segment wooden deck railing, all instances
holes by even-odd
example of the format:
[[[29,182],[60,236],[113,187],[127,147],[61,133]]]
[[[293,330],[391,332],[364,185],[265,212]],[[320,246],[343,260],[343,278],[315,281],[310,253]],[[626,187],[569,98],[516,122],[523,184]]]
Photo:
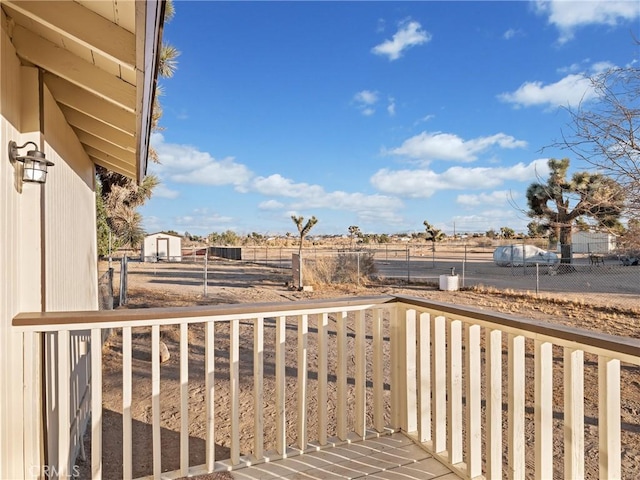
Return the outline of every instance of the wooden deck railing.
[[[19,314],[14,320],[13,327],[29,334],[57,332],[59,425],[71,425],[69,407],[70,331],[90,330],[92,346],[101,345],[103,330],[112,328],[121,340],[122,370],[122,477],[169,475],[175,477],[235,468],[315,450],[325,446],[400,429],[466,479],[484,475],[488,478],[578,478],[596,476],[603,478],[634,478],[638,473],[624,467],[621,445],[629,443],[631,452],[640,446],[640,426],[632,408],[627,409],[626,385],[640,381],[640,341],[403,296],[382,296],[306,302],[91,312]],[[161,402],[160,329],[171,328],[178,330],[180,420],[177,470],[164,472],[161,437],[163,412]],[[138,472],[132,442],[134,362],[133,329],[150,328],[151,432],[152,463],[149,472]],[[192,342],[202,342],[203,348],[204,422],[205,451],[202,465],[190,465],[190,390],[194,367],[189,357]],[[104,445],[102,418],[103,400],[103,348],[90,348],[91,368],[91,477],[102,478]],[[228,355],[228,437],[217,436],[214,383],[220,378],[217,360]],[[68,429],[60,428],[58,460],[50,459],[62,479],[71,472]],[[240,396],[250,389],[250,407],[253,424],[249,433],[242,430]],[[223,441],[229,448],[228,460],[216,459],[215,443]],[[589,396],[584,382],[597,382],[596,398]],[[205,337],[190,341],[190,328]],[[271,406],[272,417],[265,414],[265,405]]]

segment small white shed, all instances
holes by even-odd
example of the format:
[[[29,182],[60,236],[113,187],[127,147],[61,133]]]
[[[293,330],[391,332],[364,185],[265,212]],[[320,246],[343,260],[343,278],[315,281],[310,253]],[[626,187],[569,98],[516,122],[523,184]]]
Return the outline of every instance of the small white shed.
[[[616,236],[608,233],[600,232],[590,232],[578,231],[572,233],[572,253],[585,253],[608,254],[615,250],[616,246]]]
[[[166,261],[173,262],[180,262],[182,259],[181,243],[182,237],[161,232],[145,235],[141,250],[141,261],[148,262]]]

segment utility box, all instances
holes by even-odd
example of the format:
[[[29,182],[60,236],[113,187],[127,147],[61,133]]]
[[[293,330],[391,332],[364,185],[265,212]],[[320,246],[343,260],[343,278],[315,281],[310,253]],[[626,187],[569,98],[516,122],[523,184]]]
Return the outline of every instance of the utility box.
[[[442,291],[459,291],[459,276],[454,274],[455,275],[440,275],[439,280],[439,289]]]

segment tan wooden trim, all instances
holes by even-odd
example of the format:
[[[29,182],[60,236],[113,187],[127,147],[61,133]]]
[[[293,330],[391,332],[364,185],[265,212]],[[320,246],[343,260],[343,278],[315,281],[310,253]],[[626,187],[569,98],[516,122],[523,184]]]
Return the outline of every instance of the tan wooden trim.
[[[13,43],[19,56],[43,69],[56,75],[118,106],[135,111],[136,105],[136,87],[88,62],[72,53],[33,33],[22,26],[16,25],[13,34]]]
[[[135,135],[136,131],[135,114],[132,109],[127,109],[116,105],[58,76],[49,73],[45,73],[44,78],[44,82],[58,103],[83,113],[99,121],[110,125],[131,135]]]
[[[27,1],[19,2],[4,0],[3,6],[8,6],[10,10],[15,10],[30,19],[42,24],[66,38],[70,39],[115,62],[123,67],[131,70],[135,69],[135,35],[116,24],[76,2]]]

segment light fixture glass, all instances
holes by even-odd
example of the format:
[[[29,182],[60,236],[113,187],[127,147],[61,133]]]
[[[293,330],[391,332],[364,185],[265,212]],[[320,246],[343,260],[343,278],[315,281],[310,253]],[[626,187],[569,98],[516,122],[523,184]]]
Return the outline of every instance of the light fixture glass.
[[[46,181],[48,167],[54,165],[54,163],[46,159],[45,154],[39,150],[34,142],[28,142],[19,147],[14,141],[9,141],[9,157],[12,163],[16,161],[23,163],[23,182],[45,183]],[[18,150],[23,148],[30,144],[34,146],[34,150],[29,150],[25,156],[19,156]]]

